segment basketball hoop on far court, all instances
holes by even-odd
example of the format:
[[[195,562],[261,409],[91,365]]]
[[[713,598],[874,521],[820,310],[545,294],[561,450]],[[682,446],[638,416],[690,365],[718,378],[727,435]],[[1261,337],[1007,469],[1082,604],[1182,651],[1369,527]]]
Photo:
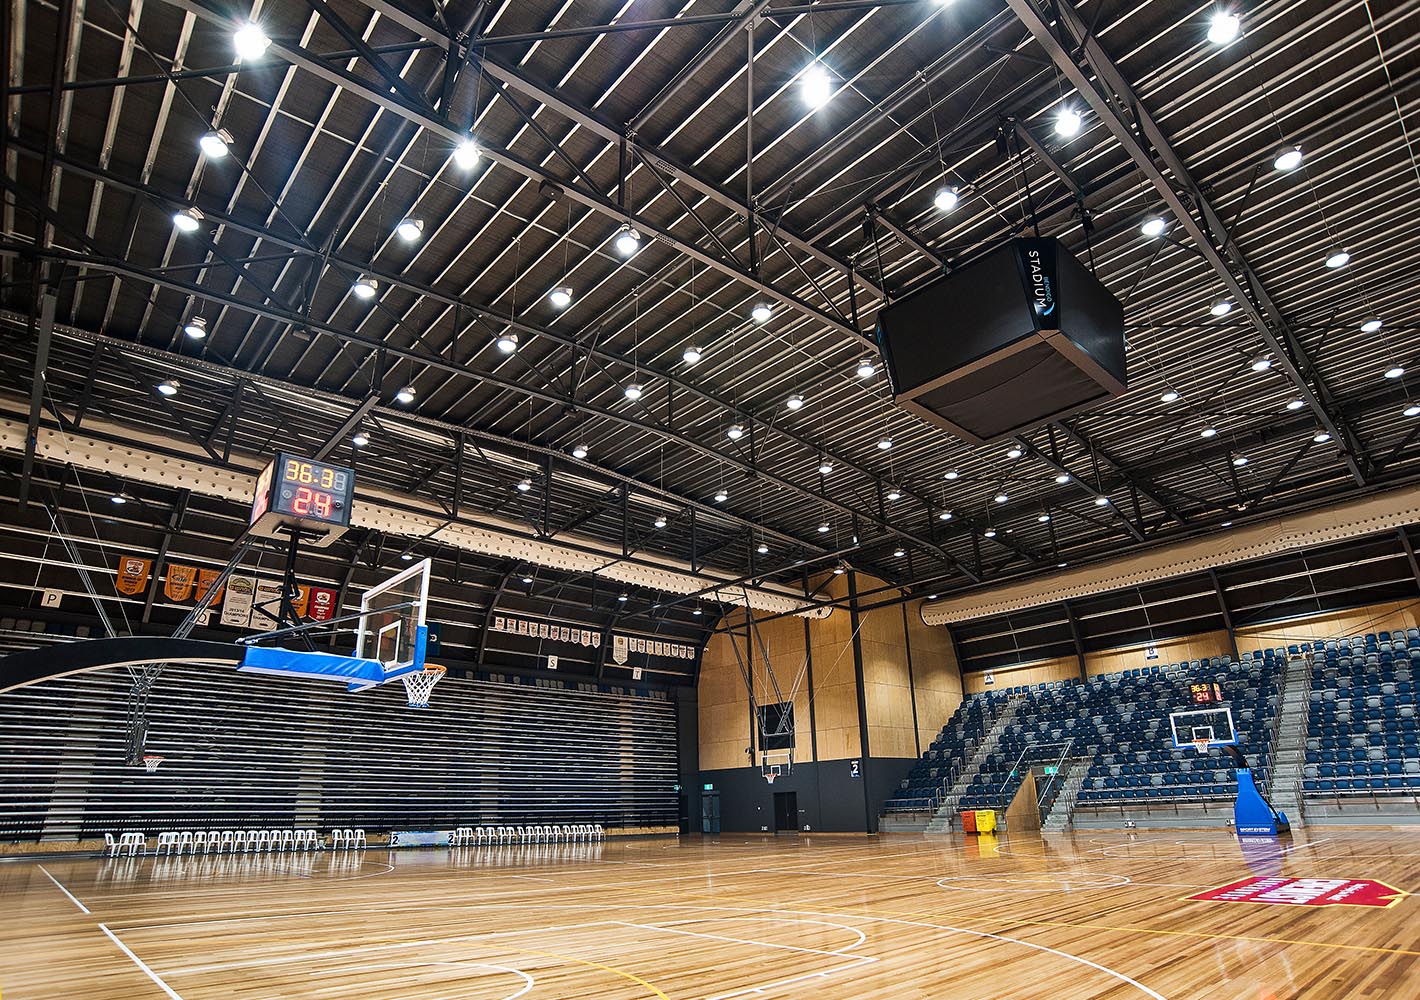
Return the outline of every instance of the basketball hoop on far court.
[[[434,687],[446,674],[446,667],[434,664],[426,664],[422,670],[412,671],[401,676],[407,695],[407,706],[413,708],[429,708],[431,694]]]
[[[165,758],[161,755],[151,754],[142,755],[141,761],[147,772],[151,774],[156,772]]]
[[[763,775],[768,785],[772,786],[779,773],[775,771],[766,771]]]
[[[1200,755],[1206,755],[1210,746],[1211,740],[1206,738],[1192,740],[1196,752]]]

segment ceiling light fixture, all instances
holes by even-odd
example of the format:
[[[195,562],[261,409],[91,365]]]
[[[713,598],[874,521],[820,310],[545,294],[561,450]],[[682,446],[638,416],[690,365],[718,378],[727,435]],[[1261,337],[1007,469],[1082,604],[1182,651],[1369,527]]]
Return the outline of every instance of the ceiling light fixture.
[[[1233,308],[1233,304],[1230,299],[1221,298],[1214,301],[1210,307],[1210,314],[1215,317],[1221,317],[1230,313]]]
[[[183,331],[190,339],[197,340],[205,339],[207,335],[207,321],[202,317],[198,316],[190,317],[183,327]]]
[[[876,374],[876,368],[874,362],[869,358],[865,358],[858,363],[856,370],[856,375],[861,379],[869,378]]]
[[[1248,464],[1248,460],[1246,456],[1242,455],[1237,455],[1232,458],[1232,465],[1236,467],[1241,467]]]
[[[1181,394],[1177,390],[1170,389],[1162,393],[1160,398],[1163,403],[1172,403],[1176,402],[1181,398]]]
[[[1265,355],[1259,355],[1250,362],[1250,367],[1253,372],[1259,373],[1264,372],[1270,369],[1272,365],[1272,359]]]
[[[378,284],[375,279],[367,277],[363,277],[352,283],[352,293],[359,299],[366,301],[373,299],[376,295],[378,291]]]
[[[1399,365],[1395,365],[1384,371],[1384,377],[1388,379],[1397,379],[1402,377],[1405,373],[1405,368]]]
[[[1330,269],[1338,269],[1345,266],[1349,263],[1350,257],[1349,252],[1342,250],[1334,252],[1327,257],[1325,261],[1325,266]]]
[[[227,156],[229,152],[229,144],[233,141],[230,133],[223,129],[215,129],[205,132],[199,139],[199,146],[203,154],[209,159],[214,160],[221,159]]]
[[[713,498],[716,503],[724,503],[728,498],[728,493],[723,487],[715,493]]]
[[[1218,430],[1210,425],[1204,427],[1200,432],[1200,437],[1205,438],[1205,439],[1214,437],[1218,434]]]
[[[109,498],[111,503],[117,505],[122,505],[127,503],[131,499],[129,495],[122,491],[113,493]]]
[[[949,521],[953,519],[954,515],[950,510],[942,510],[938,516],[941,521]]]
[[[653,526],[657,529],[662,529],[666,527],[668,522],[667,519],[664,515],[657,515],[653,522]]]
[[[1161,216],[1150,216],[1143,221],[1140,227],[1140,232],[1145,236],[1151,238],[1156,238],[1162,236],[1168,230],[1167,222]]]
[[[703,354],[700,348],[696,346],[689,346],[683,351],[682,358],[686,365],[693,365],[699,362],[702,358]]]
[[[568,308],[573,300],[573,289],[569,286],[558,286],[549,293],[549,301],[552,306],[560,310]]]
[[[1000,492],[994,498],[994,502],[998,504],[1003,504],[1007,503],[1009,499],[1008,495],[1003,492]]]
[[[417,241],[423,236],[424,224],[422,220],[414,217],[406,217],[399,222],[395,229],[396,234],[403,242],[412,243]]]
[[[1056,475],[1054,481],[1058,484],[1063,485],[1070,482],[1072,478],[1070,474],[1062,472],[1062,473]]]
[[[847,571],[842,565],[838,565],[834,567],[833,572],[834,575],[842,575]]]
[[[204,217],[202,213],[195,207],[186,207],[174,213],[172,219],[174,227],[182,233],[192,233],[198,230]]]
[[[895,501],[900,500],[903,494],[900,489],[895,486],[889,486],[886,493],[886,499],[890,501]]]
[[[617,600],[620,603],[626,603],[629,599],[629,595],[624,592],[618,595]]]
[[[891,437],[885,436],[878,440],[877,445],[878,449],[883,450],[890,450],[893,446],[893,441]]]
[[[395,398],[399,403],[406,404],[413,402],[417,393],[413,386],[405,386],[396,392]]]
[[[756,552],[760,555],[765,555],[769,553],[769,549],[768,545],[761,541],[756,548]]]
[[[988,539],[996,538],[997,534],[995,528],[987,528],[983,533],[984,537]]]
[[[772,317],[773,313],[772,306],[764,302],[759,302],[754,305],[751,311],[751,317],[754,322],[761,325],[765,323]]]
[[[363,447],[368,445],[370,440],[367,434],[362,432],[358,432],[351,437],[351,444],[356,447]]]
[[[499,351],[505,354],[509,354],[513,353],[518,349],[519,343],[519,339],[517,334],[513,332],[505,332],[496,337],[495,344]]]
[[[1082,127],[1082,117],[1080,113],[1069,106],[1065,106],[1058,111],[1054,124],[1054,130],[1056,134],[1068,139],[1077,135]]]
[[[800,394],[795,393],[790,395],[787,399],[785,404],[787,409],[792,411],[796,411],[802,408],[804,404],[804,397]]]
[[[412,561],[414,557],[412,553],[408,551],[401,553],[399,558],[403,561]],[[525,577],[524,582],[529,582]]]
[[[1217,45],[1226,45],[1237,38],[1241,29],[1240,19],[1237,14],[1223,10],[1214,12],[1209,24],[1207,35],[1208,40]]]
[[[1111,501],[1108,496],[1102,494],[1095,497],[1094,502],[1094,506],[1101,507],[1110,505]]]
[[[625,223],[618,231],[613,244],[615,251],[624,258],[628,258],[634,255],[641,247],[641,236],[638,231]]]
[[[1384,324],[1380,318],[1369,318],[1360,325],[1360,330],[1365,333],[1371,333],[1378,332]]]
[[[834,464],[827,460],[821,460],[817,468],[818,473],[825,476],[831,474],[834,470]]]
[[[1047,523],[1051,520],[1051,516],[1047,513],[1043,513],[1037,517],[1038,523]]]
[[[1285,408],[1290,411],[1296,411],[1302,409],[1307,405],[1305,401],[1299,398],[1295,398],[1288,401]]]
[[[955,470],[949,470],[944,473],[944,479],[951,481],[958,479],[960,474]]]
[[[1018,446],[1013,446],[1007,450],[1006,454],[1008,458],[1014,460],[1022,457],[1023,453],[1022,449]]]
[[[831,525],[827,522],[823,522],[818,525],[817,531],[820,533],[828,533],[831,529]]]
[[[531,585],[533,582],[533,577],[525,574],[521,578],[522,583],[525,585]]]
[[[731,441],[738,440],[744,436],[745,432],[745,428],[739,424],[733,424],[727,429],[726,434]]]
[[[1281,172],[1286,172],[1296,169],[1303,162],[1303,150],[1298,146],[1293,145],[1283,147],[1276,152],[1273,162],[1274,169]]]
[[[574,458],[580,460],[586,459],[589,453],[587,445],[583,443],[578,443],[571,448],[571,453]]]
[[[481,149],[471,136],[462,139],[454,149],[452,155],[454,163],[460,170],[467,171],[474,169],[477,165],[481,156]]]
[[[832,78],[822,64],[816,60],[806,68],[801,77],[800,84],[801,94],[806,105],[813,110],[817,110],[827,104],[834,94]]]
[[[518,492],[524,493],[531,492],[533,485],[531,480],[525,478],[518,482],[515,487]]]
[[[906,552],[904,548],[898,546],[893,553],[894,557],[901,558],[905,556]]]
[[[1420,416],[1420,403],[1411,402],[1407,404],[1403,411],[1403,416],[1410,417]]]
[[[1312,441],[1318,444],[1323,444],[1331,440],[1331,434],[1323,430],[1318,432],[1313,436]]]
[[[176,396],[180,390],[180,383],[175,379],[170,379],[162,382],[157,385],[156,390],[159,394],[168,397]]]
[[[626,398],[633,401],[639,400],[643,396],[644,388],[641,383],[628,383],[623,390],[623,393]]]
[[[957,188],[951,185],[940,188],[934,195],[933,204],[939,211],[948,212],[956,207],[960,199],[960,194]]]
[[[238,57],[245,60],[254,60],[262,57],[271,43],[271,39],[267,36],[260,26],[252,22],[247,22],[238,28],[232,36],[233,48]]]

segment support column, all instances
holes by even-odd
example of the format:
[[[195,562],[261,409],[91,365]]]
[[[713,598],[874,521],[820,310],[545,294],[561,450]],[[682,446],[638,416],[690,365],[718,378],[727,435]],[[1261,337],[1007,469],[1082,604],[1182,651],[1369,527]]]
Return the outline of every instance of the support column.
[[[876,833],[876,816],[872,804],[871,781],[871,750],[865,690],[863,656],[859,625],[860,621],[856,576],[856,571],[850,570],[847,575],[848,582],[850,622],[860,740],[860,779],[862,783],[865,833]]]

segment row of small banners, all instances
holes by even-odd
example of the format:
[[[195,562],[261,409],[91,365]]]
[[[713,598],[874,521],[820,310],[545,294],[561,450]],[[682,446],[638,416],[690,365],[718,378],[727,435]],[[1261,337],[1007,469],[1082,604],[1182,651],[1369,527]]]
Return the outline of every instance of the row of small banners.
[[[261,580],[244,576],[231,576],[212,598],[209,607],[221,606],[220,623],[225,626],[266,628],[274,625],[281,595],[281,582],[272,580]],[[221,571],[171,563],[166,566],[163,582],[163,593],[168,600],[179,603],[191,600],[203,602]],[[327,621],[335,617],[337,591],[331,588],[300,585],[295,607],[298,614],[313,621]],[[121,556],[115,586],[119,593],[131,596],[142,594],[147,588],[152,568],[152,559],[136,556]],[[210,621],[210,611],[204,611],[197,624],[206,626]],[[45,606],[57,606],[59,592],[54,592],[56,600],[50,605],[47,591]]]
[[[213,597],[209,607],[221,606],[220,623],[225,626],[266,628],[273,626],[281,594],[281,582],[234,575]],[[600,648],[602,640],[601,632],[507,616],[494,616],[493,631]],[[162,590],[168,600],[180,603],[190,600],[203,601],[221,571],[170,563],[166,567]],[[694,660],[694,646],[623,635],[612,635],[612,661],[625,665],[630,652]],[[327,621],[335,617],[336,589],[301,585],[295,607],[298,615],[313,621]],[[115,585],[118,592],[133,597],[146,591],[152,568],[152,560],[144,557],[121,556]],[[58,607],[61,591],[45,591],[44,606]],[[199,626],[210,623],[210,610],[199,619]]]
[[[585,647],[601,647],[602,639],[600,632],[544,622],[505,616],[493,616],[493,631],[556,641],[576,643]],[[612,661],[624,665],[630,652],[684,659],[694,659],[694,646],[621,635],[612,635]]]

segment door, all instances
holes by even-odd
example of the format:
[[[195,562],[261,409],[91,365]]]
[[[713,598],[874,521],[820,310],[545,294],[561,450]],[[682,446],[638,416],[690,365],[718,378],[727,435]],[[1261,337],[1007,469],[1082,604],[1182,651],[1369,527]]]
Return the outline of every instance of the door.
[[[702,804],[702,833],[709,835],[719,835],[721,831],[720,800],[720,795],[718,791],[708,791],[703,793],[701,800]]]
[[[775,832],[798,832],[798,825],[797,793],[792,791],[774,793]]]

